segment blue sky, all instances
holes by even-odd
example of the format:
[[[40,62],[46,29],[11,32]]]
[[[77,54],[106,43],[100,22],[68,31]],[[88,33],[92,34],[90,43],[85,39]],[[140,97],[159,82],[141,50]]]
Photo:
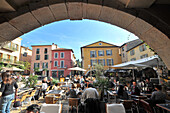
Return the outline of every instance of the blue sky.
[[[113,25],[102,22],[97,21],[93,20],[89,20],[85,19],[87,20],[73,21],[67,20],[56,22],[43,26],[25,34],[20,37],[24,40],[22,40],[22,44],[23,46],[31,48],[31,45],[50,45],[53,43],[57,44],[60,48],[66,48],[73,49],[74,53],[75,53],[76,59],[81,59],[81,54],[80,47],[99,41],[102,41],[114,44],[119,46],[126,42],[136,39],[138,39],[138,37],[131,33],[123,29]]]

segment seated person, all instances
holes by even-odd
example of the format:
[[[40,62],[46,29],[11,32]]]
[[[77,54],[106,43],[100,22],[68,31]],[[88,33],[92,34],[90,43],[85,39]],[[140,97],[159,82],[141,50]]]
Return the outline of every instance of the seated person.
[[[68,92],[66,94],[68,97],[68,94],[70,98],[77,98],[77,96],[74,84],[73,83],[71,88],[72,89],[68,88]]]
[[[120,99],[127,100],[129,99],[128,93],[124,90],[124,86],[122,85],[120,85],[118,90],[117,94]]]
[[[26,113],[40,113],[40,108],[37,104],[33,104],[29,106],[28,106],[26,110]]]
[[[165,103],[166,95],[161,91],[162,89],[161,85],[156,85],[155,88],[156,91],[153,92],[151,98],[148,100],[147,100],[151,106],[155,106],[157,104],[161,103]]]
[[[131,89],[131,95],[140,95],[140,90],[138,86],[137,86],[135,81],[134,81],[132,86]]]

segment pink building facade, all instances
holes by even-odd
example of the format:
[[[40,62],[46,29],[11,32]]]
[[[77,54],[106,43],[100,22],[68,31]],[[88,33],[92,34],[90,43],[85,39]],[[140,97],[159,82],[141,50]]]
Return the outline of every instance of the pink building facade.
[[[35,73],[33,74],[35,74],[47,76],[50,76],[51,68],[51,64],[52,60],[51,62],[52,55],[51,57],[52,53],[52,50],[57,48],[57,45],[53,44],[51,45],[33,45],[32,47],[32,51],[31,66],[31,74]],[[38,70],[38,73],[34,72],[37,70]]]
[[[64,76],[64,77],[71,74],[71,71],[67,69],[69,68],[71,68],[75,65],[76,59],[74,55],[73,50],[71,49],[58,48],[54,50],[52,50],[52,54],[51,57],[52,55],[51,70],[51,74],[53,78],[58,78],[62,76]]]

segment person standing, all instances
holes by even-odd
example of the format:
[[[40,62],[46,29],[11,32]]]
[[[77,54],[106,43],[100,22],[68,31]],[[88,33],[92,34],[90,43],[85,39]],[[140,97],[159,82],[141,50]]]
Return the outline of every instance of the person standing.
[[[42,81],[42,88],[43,98],[45,98],[45,94],[48,86],[47,83],[47,77],[45,77]]]
[[[2,93],[1,101],[1,105],[0,112],[3,113],[10,113],[10,107],[11,103],[15,96],[15,101],[16,99],[18,86],[15,80],[12,79],[10,73],[4,72],[0,75],[2,75],[2,81],[0,91],[0,96]],[[14,92],[13,87],[15,87],[15,95],[14,97]]]

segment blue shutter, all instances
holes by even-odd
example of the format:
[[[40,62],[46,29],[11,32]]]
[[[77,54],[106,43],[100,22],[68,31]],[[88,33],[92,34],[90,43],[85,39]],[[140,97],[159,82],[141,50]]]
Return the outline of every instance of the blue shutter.
[[[48,61],[46,64],[46,68],[48,68]]]
[[[111,51],[111,56],[112,54],[112,49]]]
[[[103,57],[104,55],[104,49],[103,51]]]
[[[111,59],[112,61],[112,65],[115,65],[113,63],[113,59]]]
[[[104,65],[105,67],[105,59],[103,59]]]
[[[108,58],[107,61],[107,67],[109,63],[109,62]]]
[[[92,57],[92,51],[90,51],[90,57]]]
[[[95,50],[95,57],[97,57],[96,52]]]
[[[108,50],[106,50],[106,57],[108,54]]]
[[[98,58],[98,65],[100,61]]]
[[[91,65],[92,67],[92,60],[90,60]]]
[[[98,52],[98,56],[100,56],[99,51]]]

